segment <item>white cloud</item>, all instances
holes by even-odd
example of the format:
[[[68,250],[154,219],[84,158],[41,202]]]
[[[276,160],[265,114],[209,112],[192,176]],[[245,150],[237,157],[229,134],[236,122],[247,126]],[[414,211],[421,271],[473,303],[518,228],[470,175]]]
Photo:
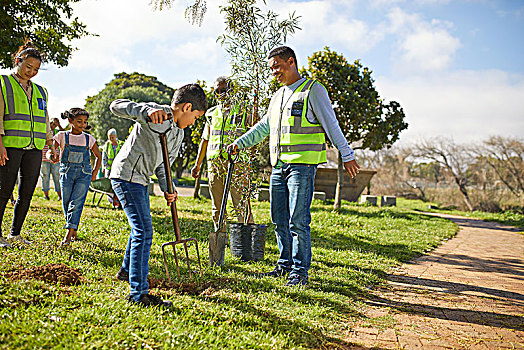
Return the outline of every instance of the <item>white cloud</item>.
[[[87,37],[76,43],[72,43],[79,48],[74,54],[68,68],[88,69],[94,69],[98,68],[107,69],[115,68],[119,71],[137,70],[133,65],[137,55],[143,60],[150,56],[154,57],[158,53],[149,51],[151,46],[160,45],[175,48],[187,42],[187,37],[197,41],[202,37],[212,37],[216,39],[217,33],[222,31],[221,17],[217,15],[218,11],[218,6],[209,6],[205,19],[205,26],[200,27],[191,25],[184,17],[185,5],[179,1],[175,1],[173,8],[160,11],[154,11],[148,0],[84,0],[74,5],[76,15],[80,17],[90,32],[98,34],[98,37]],[[198,50],[192,53],[197,54]]]
[[[334,46],[341,47],[349,51],[363,53],[367,52],[383,39],[386,34],[382,26],[373,26],[363,20],[358,19],[357,12],[355,8],[356,1],[339,1],[317,0],[316,1],[298,2],[291,1],[287,2],[280,2],[272,1],[268,3],[275,12],[279,13],[282,19],[287,17],[289,13],[295,12],[301,16],[299,25],[302,29],[295,34],[292,38],[293,43],[300,46],[305,45],[309,46],[313,44],[321,47],[315,49],[321,49],[325,46]]]
[[[451,22],[436,20],[426,21],[417,14],[408,14],[398,7],[393,9],[387,14],[391,25],[390,28],[391,33],[397,37],[397,50],[394,54],[395,63],[394,66],[400,73],[409,74],[442,70],[449,67],[456,51],[460,48],[461,44],[460,40],[452,35],[449,31],[453,26]]]
[[[440,70],[449,66],[453,55],[460,45],[460,41],[452,36],[445,30],[434,28],[419,28],[417,31],[406,36],[401,45],[402,52],[401,57],[403,68],[407,68],[410,70]]]
[[[422,77],[414,77],[403,80],[395,80],[380,76],[376,81],[377,88],[383,98],[398,101],[404,109],[410,128],[401,134],[401,141],[412,141],[421,137],[444,136],[452,136],[457,141],[469,142],[486,138],[491,135],[520,136],[524,133],[524,111],[521,107],[519,101],[524,101],[524,76],[511,76],[500,70],[490,71],[462,71]]]

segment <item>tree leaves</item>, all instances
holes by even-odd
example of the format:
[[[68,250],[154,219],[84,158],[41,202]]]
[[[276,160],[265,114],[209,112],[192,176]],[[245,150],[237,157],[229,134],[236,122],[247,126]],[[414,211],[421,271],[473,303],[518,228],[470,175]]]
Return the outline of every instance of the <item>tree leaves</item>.
[[[317,80],[325,86],[334,105],[334,109],[338,119],[342,132],[349,141],[358,144],[354,149],[365,149],[376,150],[389,147],[398,140],[400,132],[406,129],[408,125],[404,120],[405,116],[402,108],[398,102],[394,101],[386,103],[381,99],[374,86],[374,80],[371,76],[372,72],[369,68],[363,66],[358,59],[352,65],[341,55],[325,47],[324,51],[314,52],[309,59],[308,70],[302,69],[301,74]]]
[[[0,25],[2,32],[0,39],[0,66],[7,68],[12,67],[12,56],[23,43],[26,37],[32,40],[42,53],[46,61],[52,62],[60,66],[66,66],[75,48],[71,44],[72,40],[93,34],[86,31],[85,26],[76,17],[72,19],[72,11],[71,4],[81,0],[50,0],[44,1],[22,0],[2,1],[2,8],[0,12]]]

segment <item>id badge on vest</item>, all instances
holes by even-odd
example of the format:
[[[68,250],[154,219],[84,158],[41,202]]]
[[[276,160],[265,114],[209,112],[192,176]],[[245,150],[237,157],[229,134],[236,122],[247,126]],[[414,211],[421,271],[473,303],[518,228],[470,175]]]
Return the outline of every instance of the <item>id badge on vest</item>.
[[[45,111],[46,109],[46,101],[42,98],[37,98],[38,108],[41,110]]]
[[[294,101],[291,108],[291,115],[297,117],[302,115],[304,105],[304,101]]]

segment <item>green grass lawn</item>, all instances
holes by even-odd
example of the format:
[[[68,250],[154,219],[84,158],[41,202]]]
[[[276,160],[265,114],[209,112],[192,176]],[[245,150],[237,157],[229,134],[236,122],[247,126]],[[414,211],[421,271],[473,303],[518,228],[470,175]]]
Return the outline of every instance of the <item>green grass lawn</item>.
[[[61,206],[57,200],[46,201],[36,193],[23,229],[24,236],[34,242],[31,246],[18,246],[0,251],[0,349],[72,348],[179,348],[202,349],[245,348],[267,349],[344,348],[346,335],[351,323],[365,318],[361,311],[367,306],[362,302],[371,287],[381,284],[392,267],[430,250],[457,233],[456,225],[446,220],[425,215],[404,207],[382,208],[345,204],[339,212],[333,212],[331,206],[315,201],[312,207],[312,234],[313,258],[310,274],[310,286],[305,289],[286,288],[282,279],[256,279],[257,272],[271,271],[276,261],[278,250],[269,216],[269,203],[253,202],[256,223],[269,224],[264,262],[244,263],[227,253],[225,267],[212,269],[207,266],[207,238],[213,227],[210,218],[210,201],[183,197],[178,202],[182,236],[198,238],[203,264],[203,276],[193,280],[186,279],[173,288],[152,289],[152,293],[172,300],[175,308],[170,312],[153,308],[142,308],[126,303],[128,285],[113,278],[119,268],[128,238],[128,224],[123,211],[111,209],[104,199],[102,208],[92,206],[90,193],[79,232],[80,240],[65,250],[57,247],[64,233]],[[84,282],[74,287],[33,280],[15,280],[6,277],[9,272],[52,263],[62,263],[79,270],[85,278]],[[174,239],[169,212],[162,197],[152,197],[151,202],[155,233],[150,262],[150,278],[165,279],[160,244]],[[7,232],[12,216],[12,207],[8,205],[2,229]],[[171,261],[170,270],[175,271]]]

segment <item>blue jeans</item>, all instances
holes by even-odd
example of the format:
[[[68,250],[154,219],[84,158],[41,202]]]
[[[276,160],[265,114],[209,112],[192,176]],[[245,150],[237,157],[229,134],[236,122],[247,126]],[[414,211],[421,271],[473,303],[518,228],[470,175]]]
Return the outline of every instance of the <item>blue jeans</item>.
[[[54,184],[54,188],[56,192],[60,192],[59,173],[59,164],[54,164],[48,161],[42,161],[41,170],[40,174],[42,182],[42,191],[47,192],[50,190],[50,177],[52,177]]]
[[[122,269],[129,272],[130,295],[136,302],[143,293],[148,294],[148,285],[147,278],[149,270],[149,265],[150,249],[152,244],[153,234],[152,220],[150,210],[149,196],[147,186],[117,179],[111,179],[112,186],[115,193],[118,198],[127,217],[131,230],[125,254],[122,265]]]
[[[310,227],[311,219],[310,208],[314,190],[314,182],[317,165],[290,164],[284,163],[282,167],[273,169],[270,179],[271,213],[272,222],[276,225],[275,233],[280,254],[277,264],[280,268],[290,272],[290,276],[297,275],[304,278],[308,278],[308,273],[311,263],[311,244]]]
[[[71,165],[66,168],[65,171],[60,173],[60,186],[62,193],[62,201],[66,224],[65,227],[67,229],[71,228],[77,230],[79,225],[80,219],[91,181],[91,174],[84,172],[81,164],[79,165]]]

